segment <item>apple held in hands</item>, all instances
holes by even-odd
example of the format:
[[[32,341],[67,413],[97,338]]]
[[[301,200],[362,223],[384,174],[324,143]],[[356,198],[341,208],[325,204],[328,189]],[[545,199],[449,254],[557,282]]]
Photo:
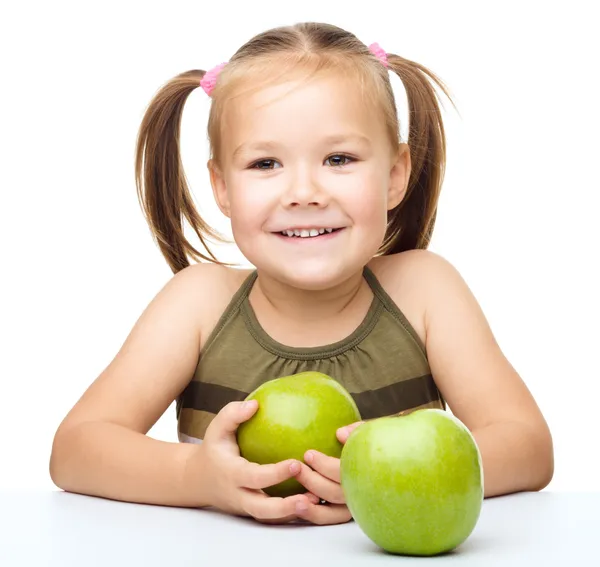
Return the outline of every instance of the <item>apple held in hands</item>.
[[[483,500],[483,471],[480,453],[473,436],[464,424],[451,414],[439,409],[421,409],[404,416],[383,417],[362,424],[352,433],[344,445],[340,461],[341,484],[348,507],[354,519],[366,535],[381,548],[391,553],[422,556],[436,555],[454,549],[468,538],[478,521]]]
[[[353,399],[344,387],[331,377],[318,372],[304,372],[267,381],[247,396],[246,400],[256,399],[259,404],[256,413],[247,421],[241,424],[236,433],[241,456],[249,461],[261,464],[275,463],[291,458],[302,461],[307,450],[313,449],[330,456],[339,458],[343,447],[336,437],[337,429],[361,420],[359,411]],[[283,497],[306,492],[306,488],[293,478],[263,490],[269,495]]]

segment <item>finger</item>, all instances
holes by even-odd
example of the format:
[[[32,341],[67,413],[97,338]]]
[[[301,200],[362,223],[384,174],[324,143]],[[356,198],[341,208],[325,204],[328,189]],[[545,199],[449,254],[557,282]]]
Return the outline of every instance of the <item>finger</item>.
[[[301,470],[301,462],[291,459],[277,463],[260,465],[260,464],[250,462],[240,458],[241,463],[237,470],[236,477],[236,481],[239,486],[252,489],[262,489],[279,483],[298,475]]]
[[[364,423],[364,421],[360,421],[338,429],[336,433],[338,439],[341,443],[345,443],[352,432],[358,427]]]
[[[276,519],[263,519],[253,518],[258,522],[262,524],[271,525],[277,525],[289,523],[298,519],[297,515],[293,514],[284,518]]]
[[[319,473],[323,476],[337,483],[340,483],[340,462],[339,458],[332,457],[315,450],[310,450],[305,453],[304,460],[311,468]]]
[[[298,519],[298,515],[296,511],[294,514],[278,519],[259,519],[255,518],[255,520],[261,523],[271,525],[288,523],[294,521]],[[303,494],[309,499],[312,504],[319,504],[320,500],[315,494],[308,493]]]
[[[302,484],[309,492],[328,502],[336,504],[344,504],[345,500],[343,492],[340,484],[329,479],[305,465],[302,465],[300,473],[296,476],[296,480]]]
[[[258,408],[258,403],[255,399],[245,402],[231,402],[224,406],[213,419],[207,429],[205,436],[205,440],[212,438],[217,439],[221,439],[229,437],[235,433],[240,424],[246,421],[252,417]]]
[[[304,494],[310,501],[313,504],[319,504],[319,503],[321,499],[316,495],[310,492],[308,492]]]
[[[352,515],[346,505],[329,504],[327,505],[316,505],[310,504],[306,510],[302,512],[298,512],[298,517],[314,524],[321,525],[339,524],[348,522],[352,519]]]
[[[287,519],[293,517],[297,517],[299,512],[304,513],[308,510],[309,506],[314,506],[304,494],[296,495],[284,498],[267,496],[266,494],[255,491],[247,490],[243,494],[241,500],[241,505],[245,513],[253,517],[258,520],[267,521]]]

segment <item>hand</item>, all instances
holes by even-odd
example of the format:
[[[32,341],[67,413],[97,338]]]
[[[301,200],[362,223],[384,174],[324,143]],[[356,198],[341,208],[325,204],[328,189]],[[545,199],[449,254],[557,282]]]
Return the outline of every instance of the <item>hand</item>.
[[[344,496],[340,482],[340,462],[338,458],[328,456],[315,450],[306,451],[304,458],[306,464],[302,464],[300,473],[295,478],[310,492],[308,493],[326,501],[326,505],[315,504],[314,501],[305,504],[305,509],[298,511],[298,517],[318,525],[345,523],[351,520],[351,514],[346,505]],[[345,443],[353,430],[364,422],[360,421],[339,429],[335,432],[340,443]]]
[[[285,523],[297,518],[297,507],[307,507],[318,502],[318,497],[308,494],[295,495],[286,498],[270,497],[261,490],[295,476],[301,471],[301,462],[291,459],[273,464],[261,465],[252,463],[241,457],[236,439],[236,432],[239,425],[249,419],[256,412],[258,405],[257,401],[228,403],[214,418],[207,429],[203,443],[198,446],[202,477],[201,484],[203,493],[200,500],[231,514],[249,516],[266,523]]]

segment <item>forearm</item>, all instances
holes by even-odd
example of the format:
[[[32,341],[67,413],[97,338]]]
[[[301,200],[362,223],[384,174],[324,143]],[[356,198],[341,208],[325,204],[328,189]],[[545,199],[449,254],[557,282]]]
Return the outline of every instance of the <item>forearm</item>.
[[[50,463],[50,472],[53,482],[63,490],[131,502],[190,507],[208,505],[199,497],[202,462],[201,452],[198,445],[159,441],[116,424],[101,422],[90,422],[77,425],[68,430],[58,432],[54,442]]]
[[[473,431],[473,435],[479,447],[483,461],[485,497],[494,496],[523,491],[535,491],[543,489],[551,480],[553,472],[553,453],[551,437],[547,429],[539,430],[525,424],[510,422],[493,424],[481,429]]]

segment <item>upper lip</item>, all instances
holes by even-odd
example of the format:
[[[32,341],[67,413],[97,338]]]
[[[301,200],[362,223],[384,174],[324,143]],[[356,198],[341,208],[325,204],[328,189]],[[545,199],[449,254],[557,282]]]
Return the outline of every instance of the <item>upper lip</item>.
[[[275,232],[279,232],[299,230],[324,229],[330,228],[335,229],[343,228],[344,227],[334,224],[313,224],[309,225],[296,225],[276,230]]]

